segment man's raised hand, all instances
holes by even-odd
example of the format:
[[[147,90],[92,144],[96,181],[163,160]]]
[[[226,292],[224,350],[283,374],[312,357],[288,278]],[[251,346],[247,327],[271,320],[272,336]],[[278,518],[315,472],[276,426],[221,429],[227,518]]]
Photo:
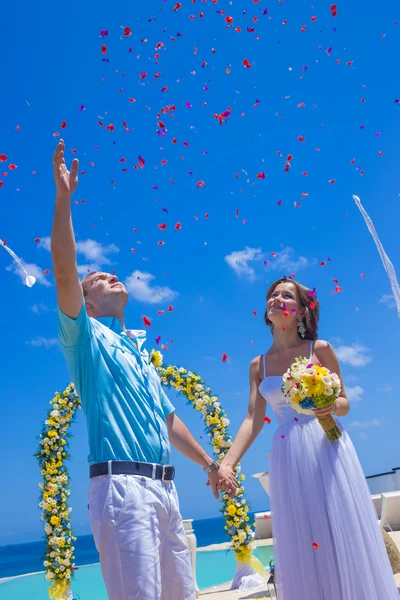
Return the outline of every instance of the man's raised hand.
[[[66,164],[64,155],[65,151],[65,145],[63,140],[60,140],[53,157],[54,173],[54,177],[56,185],[57,196],[69,197],[73,194],[77,187],[78,181],[78,173],[79,161],[75,158],[72,163],[71,171],[68,170]]]

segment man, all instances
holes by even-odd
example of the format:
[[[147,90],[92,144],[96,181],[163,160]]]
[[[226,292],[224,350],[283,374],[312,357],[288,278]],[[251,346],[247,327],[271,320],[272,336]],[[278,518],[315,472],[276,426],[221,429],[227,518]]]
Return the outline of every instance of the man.
[[[51,241],[53,267],[57,290],[59,334],[72,379],[77,388],[87,420],[90,455],[89,515],[97,549],[100,554],[101,567],[110,600],[194,600],[195,596],[188,551],[173,478],[175,469],[169,464],[169,442],[187,457],[205,468],[214,496],[218,499],[218,489],[225,489],[232,495],[236,489],[235,478],[213,461],[195,440],[181,420],[176,416],[174,408],[162,389],[156,370],[149,362],[148,353],[144,350],[145,332],[125,329],[124,310],[128,300],[128,292],[115,275],[101,272],[91,273],[80,283],[76,263],[76,248],[70,209],[71,196],[77,187],[79,161],[73,160],[71,172],[67,169],[64,157],[65,146],[61,139],[54,154],[54,174],[56,186],[56,199]]]

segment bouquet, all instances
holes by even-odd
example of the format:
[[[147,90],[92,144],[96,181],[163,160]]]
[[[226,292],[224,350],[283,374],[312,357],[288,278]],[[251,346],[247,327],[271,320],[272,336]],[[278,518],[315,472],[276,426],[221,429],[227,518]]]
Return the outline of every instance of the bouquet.
[[[287,371],[283,376],[282,391],[286,400],[296,412],[308,415],[314,415],[314,410],[327,407],[333,404],[340,395],[341,387],[341,383],[337,374],[330,371],[324,367],[310,364],[308,358],[298,358]],[[341,432],[337,425],[335,420],[332,415],[324,415],[326,416],[317,417],[327,436],[330,441],[337,441],[341,436]]]

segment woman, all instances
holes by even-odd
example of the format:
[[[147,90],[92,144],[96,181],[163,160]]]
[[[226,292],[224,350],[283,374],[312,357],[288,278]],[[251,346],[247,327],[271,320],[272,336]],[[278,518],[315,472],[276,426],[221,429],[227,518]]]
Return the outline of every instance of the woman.
[[[332,348],[327,342],[317,340],[319,306],[314,294],[295,281],[285,278],[275,282],[268,291],[265,322],[271,328],[273,343],[266,355],[255,358],[250,364],[250,399],[247,415],[232,446],[223,461],[224,466],[233,469],[263,428],[267,401],[271,404],[279,425],[273,439],[270,460],[270,488],[277,584],[279,600],[400,600],[368,487],[360,464],[349,436],[338,421],[343,436],[336,442],[329,441],[316,417],[330,413],[340,417],[347,415],[349,406],[337,358]],[[316,416],[301,415],[295,412],[285,400],[281,391],[282,376],[299,356],[309,356],[312,363],[321,364],[340,376],[342,387],[341,395],[331,407],[314,411]]]

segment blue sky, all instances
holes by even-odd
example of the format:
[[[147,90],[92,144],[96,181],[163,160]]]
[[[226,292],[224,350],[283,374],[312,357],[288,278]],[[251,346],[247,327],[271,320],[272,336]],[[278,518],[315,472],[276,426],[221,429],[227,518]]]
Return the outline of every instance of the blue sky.
[[[235,433],[245,413],[248,396],[248,368],[251,358],[267,350],[271,340],[262,318],[267,284],[283,274],[295,273],[297,279],[317,289],[321,307],[320,338],[330,340],[338,351],[353,408],[345,420],[367,475],[398,467],[400,410],[396,388],[400,331],[389,284],[373,242],[351,195],[359,194],[395,267],[400,268],[398,156],[399,122],[398,53],[400,18],[395,0],[374,7],[358,0],[338,4],[338,17],[332,18],[328,3],[262,2],[183,2],[176,12],[171,0],[141,3],[84,4],[75,9],[48,2],[3,7],[0,28],[3,49],[0,153],[8,157],[0,166],[1,237],[20,256],[39,282],[31,289],[24,286],[6,251],[0,254],[2,281],[2,418],[0,423],[3,493],[0,497],[0,543],[39,539],[42,533],[37,503],[39,470],[32,455],[49,400],[68,383],[67,369],[56,339],[55,289],[48,246],[54,201],[51,158],[60,132],[66,141],[68,161],[79,156],[81,177],[72,208],[81,273],[96,266],[116,272],[129,285],[131,297],[127,310],[127,327],[141,327],[143,314],[152,320],[147,347],[154,346],[157,335],[169,347],[165,360],[198,371],[221,398]],[[220,506],[212,497],[201,470],[174,452],[182,512],[185,518],[217,517]],[[87,441],[83,414],[79,414],[71,447],[73,525],[78,533],[87,532]],[[275,425],[274,419],[264,430],[243,461],[248,499],[255,510],[268,508],[268,498],[251,474],[268,469],[268,454]],[[202,443],[203,426],[198,414],[171,394],[179,414]],[[213,117],[231,108],[230,115],[222,125]],[[288,174],[283,171],[289,153],[293,156]],[[140,155],[145,161],[144,169],[134,169]],[[166,115],[160,112],[166,105],[177,107]],[[225,364],[220,360],[223,351],[232,359]],[[225,16],[233,16],[233,27],[227,27]],[[133,35],[124,38],[124,27],[130,27]],[[99,30],[108,30],[108,36],[101,40]],[[333,294],[337,284],[343,292]]]

